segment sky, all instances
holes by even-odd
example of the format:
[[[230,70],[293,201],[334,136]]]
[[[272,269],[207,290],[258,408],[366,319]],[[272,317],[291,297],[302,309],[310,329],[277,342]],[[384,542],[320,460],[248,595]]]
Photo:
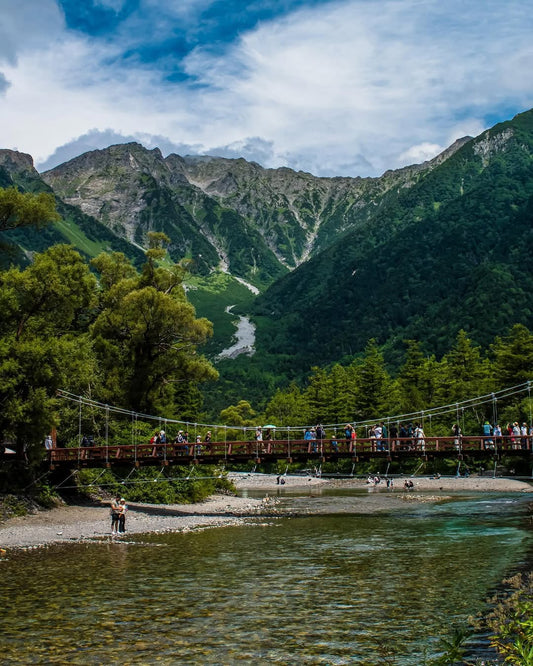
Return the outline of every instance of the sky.
[[[285,166],[323,176],[377,176],[388,170],[430,159],[464,135],[476,136],[491,126],[533,107],[533,13],[528,0],[217,0],[0,0],[0,147],[31,154],[38,170],[43,171],[85,152],[135,140],[148,148],[159,147],[163,154],[204,154],[252,160],[267,168]]]

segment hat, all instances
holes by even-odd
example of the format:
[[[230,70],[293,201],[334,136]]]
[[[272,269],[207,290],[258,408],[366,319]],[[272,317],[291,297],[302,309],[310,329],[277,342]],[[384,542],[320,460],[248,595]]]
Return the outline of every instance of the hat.
[[[126,501],[125,498],[121,498],[120,500],[121,502],[124,501],[125,502]]]

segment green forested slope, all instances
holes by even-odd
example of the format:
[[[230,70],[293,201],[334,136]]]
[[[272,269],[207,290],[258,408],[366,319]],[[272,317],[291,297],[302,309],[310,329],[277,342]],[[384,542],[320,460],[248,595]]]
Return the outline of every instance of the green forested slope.
[[[402,192],[377,215],[278,282],[256,300],[255,311],[259,318],[258,348],[270,366],[274,355],[282,354],[285,364],[289,356],[290,373],[306,372],[312,364],[323,364],[360,352],[372,336],[388,349],[390,359],[398,359],[404,338],[420,339],[428,352],[441,353],[448,348],[461,328],[482,346],[517,321],[529,326],[533,323],[533,114],[532,110],[497,126],[464,146],[445,162],[426,174],[415,186]]]
[[[41,252],[59,243],[70,243],[88,258],[96,256],[103,251],[117,251],[122,252],[138,265],[144,260],[144,252],[118,236],[107,227],[93,217],[85,214],[76,207],[65,203],[56,196],[56,208],[62,220],[40,228],[29,226],[0,233],[0,240],[3,244],[0,256],[0,265],[6,269],[10,263],[25,265],[29,263],[28,255],[35,252]],[[16,168],[0,165],[0,187],[5,188],[16,186],[23,193],[54,192],[41,178],[36,170],[23,163]]]

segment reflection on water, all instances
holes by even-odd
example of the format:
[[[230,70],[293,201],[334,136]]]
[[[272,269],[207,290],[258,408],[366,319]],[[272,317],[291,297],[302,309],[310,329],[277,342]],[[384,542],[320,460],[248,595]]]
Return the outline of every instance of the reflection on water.
[[[152,664],[272,664],[379,664],[381,648],[395,650],[398,664],[421,664],[424,653],[433,654],[438,636],[479,609],[488,591],[524,556],[532,541],[523,519],[527,507],[523,497],[475,498],[434,506],[427,505],[409,506],[409,514],[379,515],[322,514],[184,534],[149,535],[124,544],[75,544],[16,554],[2,564],[2,664]]]

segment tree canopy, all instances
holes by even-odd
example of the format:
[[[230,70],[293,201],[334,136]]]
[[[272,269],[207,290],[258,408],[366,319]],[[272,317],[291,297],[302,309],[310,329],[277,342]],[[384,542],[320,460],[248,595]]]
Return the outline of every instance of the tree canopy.
[[[6,189],[0,188],[0,231],[6,231],[17,228],[27,226],[40,227],[47,223],[61,219],[56,210],[55,197],[51,194],[43,192],[37,194],[20,192],[16,187],[10,187]]]
[[[71,419],[72,415],[56,397],[56,391],[61,388],[79,395],[86,395],[139,412],[174,414],[180,416],[179,409],[186,409],[190,398],[198,409],[196,384],[217,377],[216,370],[195,350],[211,333],[211,324],[205,319],[196,319],[193,306],[187,301],[181,282],[185,271],[180,265],[160,268],[149,253],[145,265],[139,273],[121,254],[102,254],[92,262],[99,275],[99,281],[80,254],[67,245],[55,245],[44,253],[35,255],[33,263],[25,269],[12,268],[0,274],[0,438],[14,442],[21,454],[38,459],[41,454],[40,444],[52,427],[60,424],[62,418]],[[70,426],[64,423],[65,432]]]

